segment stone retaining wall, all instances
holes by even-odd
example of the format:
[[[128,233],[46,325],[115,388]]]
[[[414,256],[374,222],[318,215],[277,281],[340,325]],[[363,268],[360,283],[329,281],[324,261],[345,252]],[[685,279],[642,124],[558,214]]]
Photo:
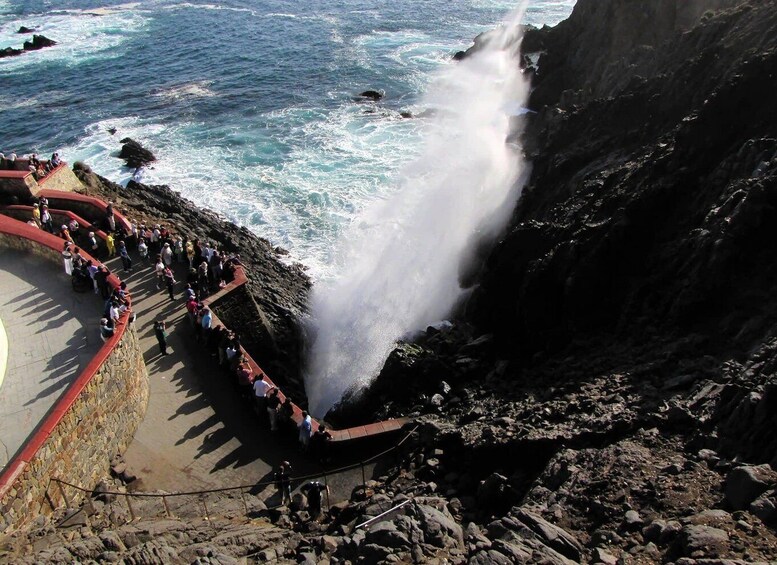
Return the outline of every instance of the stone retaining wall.
[[[51,512],[52,507],[71,506],[82,500],[85,494],[75,488],[63,487],[49,480],[55,478],[90,489],[108,473],[111,457],[127,448],[145,415],[149,394],[148,379],[136,331],[125,315],[123,330],[108,341],[55,405],[17,457],[0,474],[0,531],[17,528],[39,515]],[[13,228],[40,238],[45,244],[8,233],[0,233],[0,245],[34,252],[48,259],[61,260],[58,252],[50,246],[58,240],[49,234],[29,232],[25,223]],[[19,222],[0,218],[0,222]]]
[[[41,189],[50,189],[73,192],[80,190],[84,188],[80,181],[66,163],[64,163],[37,183],[37,189],[34,193]]]

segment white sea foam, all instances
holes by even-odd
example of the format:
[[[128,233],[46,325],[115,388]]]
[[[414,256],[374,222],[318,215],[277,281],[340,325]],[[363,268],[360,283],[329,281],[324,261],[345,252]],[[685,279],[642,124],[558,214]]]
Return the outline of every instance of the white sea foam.
[[[192,82],[176,85],[153,92],[154,96],[174,100],[185,98],[207,98],[216,96],[216,93],[209,88],[213,81],[195,81]]]
[[[411,159],[416,151],[419,121],[403,120],[391,112],[368,114],[361,104],[347,103],[333,111],[307,108],[287,108],[265,114],[266,130],[216,128],[206,123],[159,124],[135,117],[106,120],[91,125],[76,145],[60,149],[64,158],[70,161],[81,160],[89,163],[96,172],[124,185],[134,174],[116,157],[122,137],[131,137],[152,150],[159,160],[144,172],[144,183],[167,184],[199,204],[219,211],[231,219],[291,251],[290,260],[305,262],[314,278],[324,280],[333,277],[332,247],[341,230],[355,214],[375,198],[384,198],[392,187],[385,181],[402,163]]]
[[[458,65],[450,65],[433,83],[426,97],[426,106],[444,109],[428,127],[422,155],[397,177],[388,197],[363,212],[340,241],[335,258],[341,276],[332,282],[314,286],[310,324],[312,338],[306,376],[306,389],[313,414],[322,416],[349,390],[362,388],[376,375],[399,338],[446,316],[462,292],[458,278],[463,258],[477,239],[493,234],[506,220],[520,191],[519,177],[525,166],[513,147],[505,143],[516,103],[524,102],[529,88],[519,71],[515,59],[521,9],[509,19],[501,34],[489,46]]]
[[[19,48],[27,36],[20,35],[15,32],[22,25],[36,29],[36,33],[42,34],[58,43],[57,45],[4,60],[3,65],[6,70],[14,70],[30,65],[54,62],[67,65],[79,64],[97,57],[110,58],[119,56],[115,49],[132,35],[143,30],[149,21],[145,16],[135,12],[118,10],[102,16],[61,12],[34,15],[9,21],[0,26],[0,48],[9,46]]]
[[[210,10],[213,11],[225,11],[251,14],[252,16],[256,16],[257,12],[251,9],[228,6],[220,4],[210,4],[206,3],[202,4],[187,2],[182,2],[180,3],[172,4],[163,8],[168,10],[185,9]]]

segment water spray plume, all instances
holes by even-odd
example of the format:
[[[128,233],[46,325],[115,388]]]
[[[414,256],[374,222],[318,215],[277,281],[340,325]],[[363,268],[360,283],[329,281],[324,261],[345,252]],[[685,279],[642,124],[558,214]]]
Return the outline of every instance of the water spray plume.
[[[512,14],[502,27],[487,36],[484,46],[471,57],[450,66],[435,79],[423,104],[437,110],[435,119],[429,124],[421,157],[402,172],[395,195],[365,211],[344,235],[339,253],[342,266],[340,278],[313,288],[310,328],[311,339],[305,382],[311,412],[320,418],[347,393],[365,387],[377,375],[398,339],[446,317],[463,292],[458,277],[474,242],[502,229],[519,196],[521,172],[526,168],[519,149],[505,142],[511,133],[512,114],[525,104],[530,87],[520,72],[518,60],[524,6]]]

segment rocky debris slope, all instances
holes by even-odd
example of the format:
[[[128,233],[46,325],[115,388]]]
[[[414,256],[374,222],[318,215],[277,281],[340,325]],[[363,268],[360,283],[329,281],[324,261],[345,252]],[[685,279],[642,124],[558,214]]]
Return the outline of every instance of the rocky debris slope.
[[[213,242],[228,253],[237,253],[245,267],[248,278],[246,289],[240,291],[239,296],[230,297],[220,310],[223,323],[241,333],[243,345],[276,382],[281,386],[289,384],[296,393],[295,400],[304,401],[300,367],[302,342],[299,320],[306,310],[310,282],[300,265],[291,265],[283,261],[285,251],[274,247],[266,240],[258,237],[245,228],[238,227],[212,211],[200,208],[165,186],[148,186],[131,181],[126,189],[92,172],[87,165],[76,163],[74,172],[86,187],[88,193],[113,202],[117,210],[122,211],[138,224],[152,225],[159,223],[187,237]]]
[[[251,494],[168,497],[165,505],[156,498],[132,498],[131,510],[124,499],[109,492],[124,489],[118,481],[101,483],[83,508],[62,511],[50,520],[42,518],[28,531],[0,539],[1,556],[20,563],[65,563],[90,560],[132,563],[238,563],[244,560],[279,563],[449,563],[457,564],[524,563],[643,563],[672,562],[685,565],[721,563],[765,563],[773,559],[777,548],[776,533],[754,514],[774,501],[775,474],[768,469],[730,462],[709,450],[692,451],[683,447],[681,436],[647,429],[602,448],[560,448],[534,479],[526,480],[524,471],[534,453],[527,449],[518,460],[516,451],[503,444],[499,465],[484,458],[470,468],[460,465],[461,445],[456,446],[456,429],[442,422],[429,421],[407,444],[397,464],[385,469],[385,474],[353,489],[351,500],[325,507],[322,516],[313,516],[305,496],[295,492],[290,505],[270,508]],[[751,511],[741,511],[742,504],[750,504]]]

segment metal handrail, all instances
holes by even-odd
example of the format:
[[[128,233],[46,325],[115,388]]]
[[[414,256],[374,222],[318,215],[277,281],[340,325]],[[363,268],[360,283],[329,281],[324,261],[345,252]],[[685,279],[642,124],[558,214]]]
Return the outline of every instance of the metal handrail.
[[[199,495],[240,490],[253,489],[257,487],[273,485],[276,481],[265,481],[257,483],[192,491],[183,491],[168,493],[101,491],[100,494],[142,498],[147,497],[151,498],[155,497],[161,498]],[[408,432],[397,444],[371,457],[353,464],[320,473],[289,478],[294,482],[298,483],[312,479],[340,473],[358,468],[373,462],[396,450],[403,444],[421,427],[417,425]],[[88,489],[65,481],[53,476],[50,481],[87,493],[92,493],[95,489]]]
[[[413,499],[407,499],[398,505],[362,523],[355,526],[355,529],[365,528],[369,528],[372,524],[385,518],[390,514],[395,512],[410,503]]]

